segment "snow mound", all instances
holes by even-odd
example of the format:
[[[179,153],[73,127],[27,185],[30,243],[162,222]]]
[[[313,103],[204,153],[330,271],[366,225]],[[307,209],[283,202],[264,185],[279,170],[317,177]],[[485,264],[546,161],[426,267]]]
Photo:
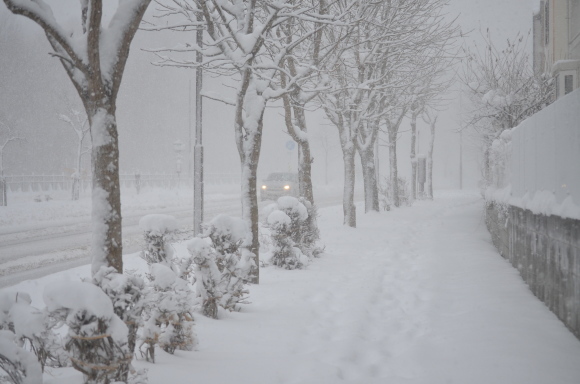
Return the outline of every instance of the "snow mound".
[[[149,232],[157,234],[162,235],[169,232],[172,232],[178,229],[178,225],[176,220],[174,216],[162,214],[151,214],[142,217],[139,222],[139,226],[141,230],[145,232]]]
[[[202,256],[205,258],[209,257],[211,252],[211,248],[207,241],[202,238],[195,237],[187,243],[187,248],[190,254],[194,256]]]
[[[54,311],[61,308],[65,308],[74,311],[86,309],[98,317],[103,318],[112,318],[114,314],[112,302],[108,296],[98,286],[85,282],[59,282],[48,285],[45,289],[43,296],[46,306],[49,311]]]
[[[177,278],[176,274],[168,267],[161,264],[157,263],[150,266],[150,272],[154,280],[154,284],[162,290],[170,288],[176,282]]]
[[[274,211],[268,215],[268,219],[267,220],[268,224],[272,226],[287,225],[289,226],[291,224],[291,220],[289,216],[285,213],[283,211],[277,210],[278,211]]]
[[[242,219],[222,214],[220,214],[210,221],[210,225],[218,232],[223,235],[227,235],[231,236],[231,241],[236,242],[245,239],[246,235],[248,231],[247,227],[247,223]]]
[[[288,212],[296,212],[298,215],[298,219],[302,221],[308,219],[308,213],[307,209],[297,198],[290,196],[281,196],[277,201],[278,209]]]

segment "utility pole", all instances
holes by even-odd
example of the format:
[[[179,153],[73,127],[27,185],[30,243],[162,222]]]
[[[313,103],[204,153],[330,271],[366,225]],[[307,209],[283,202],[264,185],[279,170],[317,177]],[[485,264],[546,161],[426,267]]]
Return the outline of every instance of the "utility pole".
[[[201,233],[201,224],[204,218],[203,216],[204,201],[203,162],[202,127],[202,70],[201,65],[203,58],[201,51],[203,44],[203,28],[201,27],[202,17],[201,13],[198,13],[197,18],[199,25],[197,28],[196,41],[198,48],[196,55],[197,68],[196,69],[196,91],[195,95],[196,111],[196,134],[194,150],[194,219],[193,227],[194,235],[195,236]]]
[[[461,129],[459,133],[460,143],[460,147],[459,156],[460,154],[459,163],[459,183],[460,189],[463,189],[463,170],[462,172],[463,164],[463,160],[462,151],[463,153],[462,146],[463,148],[462,139],[462,131]]]

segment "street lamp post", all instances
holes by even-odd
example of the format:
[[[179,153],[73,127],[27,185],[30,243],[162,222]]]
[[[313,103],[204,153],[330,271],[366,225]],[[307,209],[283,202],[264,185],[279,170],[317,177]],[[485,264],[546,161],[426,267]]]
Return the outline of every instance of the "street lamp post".
[[[185,147],[182,141],[178,139],[173,143],[175,152],[176,152],[176,162],[177,184],[177,188],[179,188],[180,180],[180,175],[182,168],[182,157],[181,153]]]
[[[202,54],[200,50],[203,45],[203,28],[198,27],[196,33],[196,41],[198,48],[196,55],[197,68],[196,69],[196,91],[195,95],[196,109],[196,133],[194,151],[194,222],[193,224],[194,236],[201,233],[201,224],[203,221],[203,197],[204,192],[203,171],[203,155],[202,132],[202,70],[201,65],[203,58]],[[199,12],[197,16],[197,21],[201,23],[203,20],[203,15]]]

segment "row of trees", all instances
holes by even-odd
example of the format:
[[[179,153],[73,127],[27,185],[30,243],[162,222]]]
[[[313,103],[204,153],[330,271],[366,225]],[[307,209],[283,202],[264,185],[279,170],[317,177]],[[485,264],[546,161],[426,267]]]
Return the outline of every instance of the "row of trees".
[[[449,21],[443,11],[447,0],[389,0],[384,2],[344,0],[334,2],[294,0],[273,3],[265,0],[219,2],[215,1],[191,0],[159,3],[160,15],[166,24],[147,28],[187,31],[203,28],[203,45],[195,42],[155,50],[162,65],[189,67],[201,66],[205,71],[227,77],[235,83],[236,94],[232,102],[220,100],[235,105],[234,129],[242,170],[242,216],[249,224],[251,233],[243,248],[259,266],[258,213],[256,182],[265,108],[271,101],[282,100],[288,132],[298,142],[300,151],[300,192],[307,201],[314,202],[310,173],[312,160],[308,140],[305,111],[309,104],[322,108],[339,133],[343,154],[345,179],[343,205],[345,225],[356,226],[354,195],[354,156],[359,152],[363,165],[366,211],[378,209],[378,189],[374,166],[374,147],[380,128],[388,131],[393,195],[397,200],[396,150],[398,131],[403,117],[410,113],[413,123],[417,115],[436,104],[436,97],[447,85],[443,75],[448,61],[453,55],[453,42],[459,32],[453,20]],[[53,49],[52,55],[60,61],[78,93],[84,106],[90,128],[92,155],[94,233],[92,251],[93,274],[102,266],[111,266],[122,273],[122,256],[120,197],[118,170],[118,138],[116,120],[116,101],[132,39],[149,4],[149,0],[134,0],[120,4],[107,27],[102,25],[102,0],[82,1],[80,22],[72,32],[58,24],[49,6],[42,1],[3,0],[11,11],[29,18],[42,27]],[[72,111],[78,123],[63,115],[61,119],[74,126],[79,138],[79,159],[86,130],[79,112]],[[255,282],[259,282],[259,271],[255,270]],[[204,58],[201,62],[196,60],[199,53]]]
[[[404,116],[416,116],[437,105],[437,96],[449,86],[444,73],[454,55],[454,41],[460,34],[454,20],[449,20],[444,12],[447,0],[391,0],[378,2],[353,0],[325,1],[291,0],[273,3],[265,0],[220,2],[216,1],[190,0],[160,4],[162,24],[145,27],[152,31],[162,30],[189,31],[204,29],[203,44],[191,41],[151,50],[158,56],[157,65],[165,66],[202,68],[206,72],[226,77],[237,93],[232,100],[205,94],[235,107],[234,128],[241,163],[243,218],[250,224],[251,235],[244,247],[259,266],[258,215],[256,176],[260,152],[264,112],[269,103],[281,100],[284,110],[287,131],[299,145],[299,169],[300,195],[310,202],[314,201],[311,179],[311,157],[306,116],[307,108],[322,108],[338,132],[343,153],[345,181],[343,198],[344,224],[356,227],[354,199],[355,155],[359,153],[363,166],[366,212],[379,209],[378,188],[374,163],[374,146],[380,129],[388,132],[391,159],[396,159],[398,131]],[[391,177],[397,181],[396,161],[391,161]],[[391,183],[397,196],[397,183]],[[197,60],[198,53],[204,58],[201,62]],[[256,283],[260,277],[256,270]]]

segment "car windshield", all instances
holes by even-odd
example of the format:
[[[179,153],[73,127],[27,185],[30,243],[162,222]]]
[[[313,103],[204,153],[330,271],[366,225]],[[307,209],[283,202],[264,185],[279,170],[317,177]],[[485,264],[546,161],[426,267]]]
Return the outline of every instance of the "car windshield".
[[[270,173],[266,179],[266,181],[296,181],[297,177],[297,175],[292,173]]]

